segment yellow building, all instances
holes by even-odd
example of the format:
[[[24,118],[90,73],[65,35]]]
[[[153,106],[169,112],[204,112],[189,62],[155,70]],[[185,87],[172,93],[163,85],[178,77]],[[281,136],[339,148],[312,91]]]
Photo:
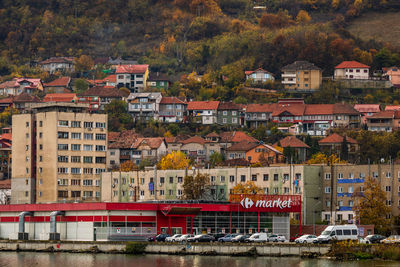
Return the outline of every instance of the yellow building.
[[[100,201],[100,173],[106,169],[107,128],[107,114],[90,113],[87,105],[70,103],[46,103],[44,104],[33,104],[30,110],[26,113],[13,116],[13,136],[14,140],[12,149],[15,156],[13,162],[12,189],[12,203],[40,203],[74,201]]]
[[[312,63],[305,61],[295,61],[295,62],[282,68],[282,83],[285,89],[289,90],[304,91],[314,91],[319,89],[322,83],[322,73],[321,69],[316,66]]]

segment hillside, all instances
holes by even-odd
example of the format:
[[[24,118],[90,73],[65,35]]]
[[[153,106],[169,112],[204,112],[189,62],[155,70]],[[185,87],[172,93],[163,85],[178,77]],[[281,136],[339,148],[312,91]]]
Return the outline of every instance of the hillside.
[[[380,13],[374,12],[372,13],[367,13],[358,18],[351,22],[348,28],[349,32],[356,37],[366,41],[374,40],[380,42],[387,43],[387,42],[399,48],[400,48],[400,24],[398,23],[400,16],[400,12]]]

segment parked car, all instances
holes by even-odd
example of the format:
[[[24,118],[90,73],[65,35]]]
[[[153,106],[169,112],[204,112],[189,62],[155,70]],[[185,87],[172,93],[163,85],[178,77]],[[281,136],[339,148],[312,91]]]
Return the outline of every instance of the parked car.
[[[214,237],[216,239],[214,240],[219,240],[219,238],[224,237],[227,235],[223,233],[217,233],[213,234],[208,234]]]
[[[215,241],[215,238],[213,236],[205,234],[201,234],[197,235],[193,237],[187,239],[188,242],[211,242]]]
[[[317,240],[317,237],[315,235],[311,235],[307,234],[305,235],[304,235],[296,239],[295,240],[296,243],[314,243],[315,240]]]
[[[167,237],[169,237],[169,235],[167,234],[160,234],[154,237],[150,237],[149,236],[148,241],[151,241],[164,242]]]
[[[231,242],[233,238],[237,236],[239,234],[228,234],[223,237],[218,238],[218,241],[221,242]]]
[[[327,226],[320,236],[317,237],[318,243],[329,243],[334,240],[358,240],[358,229],[356,225],[336,225],[332,226]]]
[[[380,241],[382,243],[388,243],[386,244],[393,243],[400,243],[400,235],[392,235]]]
[[[284,242],[286,241],[286,237],[284,235],[280,235],[272,234],[272,235],[268,237],[268,242]]]
[[[373,235],[369,235],[364,238],[367,241],[365,242],[369,244],[376,243],[380,243],[380,241],[385,239],[386,237],[381,235],[375,234]]]
[[[294,235],[295,236],[290,237],[289,242],[295,242],[296,239],[302,236],[303,235],[298,233]]]
[[[361,244],[367,244],[368,242],[365,238],[359,237],[358,238],[358,243]]]
[[[268,241],[268,237],[267,233],[256,233],[252,235],[248,238],[248,242],[266,242]]]
[[[231,242],[238,242],[236,243],[246,242],[244,241],[250,237],[250,235],[246,235],[240,234],[231,239]]]
[[[182,234],[175,234],[175,235],[168,237],[165,238],[165,242],[175,242],[177,237],[178,239],[181,235],[182,237]]]
[[[188,238],[194,237],[194,235],[190,234],[186,234],[182,235],[174,240],[177,242],[180,242],[187,241]]]

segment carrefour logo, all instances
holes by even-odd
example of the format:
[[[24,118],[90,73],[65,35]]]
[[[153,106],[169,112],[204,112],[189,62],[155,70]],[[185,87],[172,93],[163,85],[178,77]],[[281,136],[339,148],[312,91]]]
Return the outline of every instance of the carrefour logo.
[[[244,199],[243,198],[241,202],[240,202],[242,206],[243,207],[247,209],[252,207],[254,203],[251,199],[247,198]]]

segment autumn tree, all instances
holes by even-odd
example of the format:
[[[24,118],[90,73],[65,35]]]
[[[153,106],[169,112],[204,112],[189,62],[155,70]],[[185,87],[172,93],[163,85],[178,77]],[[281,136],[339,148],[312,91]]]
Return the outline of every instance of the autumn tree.
[[[18,109],[16,109],[12,107],[9,107],[4,110],[4,111],[0,113],[0,126],[1,128],[6,127],[8,127],[12,125],[12,115],[18,114],[19,113]]]
[[[354,204],[353,209],[356,213],[356,219],[360,220],[360,224],[367,225],[374,225],[376,233],[386,235],[390,233],[391,227],[391,219],[388,219],[387,216],[391,212],[391,208],[386,205],[386,195],[384,191],[380,188],[380,185],[377,180],[369,177],[365,180],[364,185],[364,192],[357,191],[353,193]]]
[[[342,163],[346,163],[346,161],[340,160],[340,159],[336,154],[332,154],[329,156],[328,156],[320,151],[312,156],[313,157],[306,162],[309,164],[327,164]]]
[[[303,10],[300,10],[298,13],[297,17],[296,18],[297,23],[307,23],[311,21],[311,18],[307,11]]]
[[[123,162],[120,166],[119,170],[122,172],[128,172],[133,171],[138,169],[137,165],[132,161],[128,160],[128,161]]]
[[[205,197],[205,196],[208,192],[210,188],[210,178],[208,174],[204,174],[198,173],[197,175],[193,176],[187,176],[184,178],[184,182],[182,186],[183,188],[183,195],[185,199],[201,199]]]
[[[94,63],[91,57],[86,55],[82,55],[77,59],[75,61],[75,69],[76,71],[81,73],[86,72],[92,69],[94,65]]]
[[[179,151],[174,151],[166,155],[159,161],[158,165],[158,169],[164,170],[173,169],[177,170],[180,169],[184,169],[189,167],[189,160],[183,152]]]
[[[222,154],[218,152],[214,152],[210,157],[209,164],[210,162],[210,167],[212,168],[219,163],[221,163],[224,159],[223,155]]]
[[[233,189],[233,194],[264,194],[264,190],[256,185],[255,184],[253,181],[248,181],[245,183],[240,183],[236,185]]]

